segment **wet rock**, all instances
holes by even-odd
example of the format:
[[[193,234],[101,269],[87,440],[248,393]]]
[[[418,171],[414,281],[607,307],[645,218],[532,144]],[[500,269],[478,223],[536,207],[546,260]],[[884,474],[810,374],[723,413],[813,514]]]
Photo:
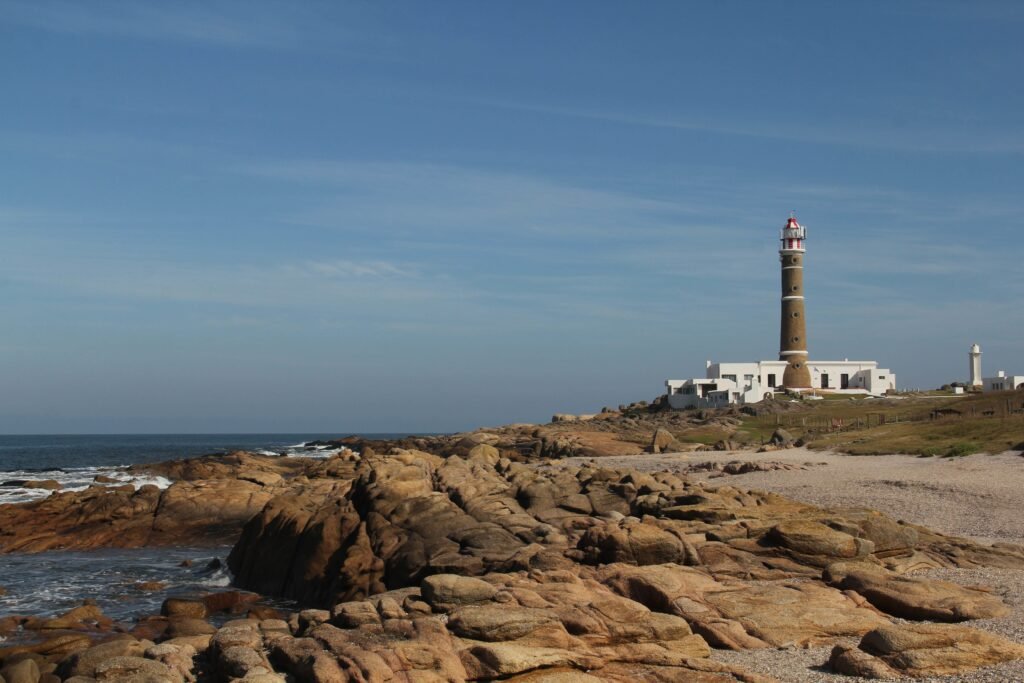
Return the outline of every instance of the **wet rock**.
[[[56,480],[48,479],[50,480],[30,480],[23,483],[21,487],[28,489],[41,489],[53,491],[62,489],[62,485]]]
[[[182,618],[205,619],[208,614],[207,607],[203,601],[197,600],[178,598],[168,598],[162,603],[161,610],[161,615],[171,618],[181,617]]]
[[[207,595],[202,597],[202,602],[209,614],[222,613],[240,614],[244,612],[261,597],[257,594],[238,591],[226,591]]]
[[[167,638],[178,638],[195,636],[210,635],[214,634],[217,629],[212,625],[203,619],[188,617],[173,617],[169,619],[166,631]]]
[[[98,606],[90,604],[84,604],[68,611],[58,617],[27,623],[24,628],[39,630],[98,630],[109,629],[114,622],[104,615]]]
[[[155,592],[164,590],[167,586],[166,582],[158,581],[144,581],[133,584],[133,585],[136,590],[147,592]]]

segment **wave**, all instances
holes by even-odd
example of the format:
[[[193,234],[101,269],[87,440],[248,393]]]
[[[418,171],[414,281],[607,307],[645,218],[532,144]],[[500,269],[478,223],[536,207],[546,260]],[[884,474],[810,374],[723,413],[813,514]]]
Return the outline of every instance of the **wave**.
[[[126,465],[115,467],[90,467],[50,469],[25,468],[16,470],[0,471],[0,504],[29,502],[44,499],[55,493],[83,491],[92,486],[108,488],[130,484],[138,488],[145,485],[154,485],[163,490],[172,484],[171,480],[162,476],[128,473]],[[60,486],[54,490],[25,485],[31,482],[37,482],[54,481]]]

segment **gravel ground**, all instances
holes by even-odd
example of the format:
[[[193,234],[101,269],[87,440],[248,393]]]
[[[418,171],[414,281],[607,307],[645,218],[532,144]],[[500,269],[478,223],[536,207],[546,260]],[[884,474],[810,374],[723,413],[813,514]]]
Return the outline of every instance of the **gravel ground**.
[[[631,456],[600,459],[597,464],[648,471],[675,471],[714,484],[773,491],[792,498],[825,507],[867,507],[881,510],[896,518],[930,527],[943,533],[971,538],[983,543],[1000,542],[1024,544],[1024,458],[1015,452],[954,458],[923,458],[899,455],[875,456],[853,456],[799,449],[761,453],[746,451]],[[820,682],[835,683],[865,680],[832,674],[824,668],[832,647],[823,648],[745,651],[741,652],[715,651],[712,658],[793,683]],[[1007,617],[964,623],[1024,644],[1024,570],[990,569],[940,569],[917,572],[918,576],[992,588],[1013,610]],[[758,472],[712,478],[711,472],[686,472],[691,465],[707,462],[728,462],[733,460],[814,463],[805,469]],[[1024,680],[1024,660],[954,676],[912,680],[937,682],[1002,683]],[[566,464],[579,464],[580,459],[570,459]]]

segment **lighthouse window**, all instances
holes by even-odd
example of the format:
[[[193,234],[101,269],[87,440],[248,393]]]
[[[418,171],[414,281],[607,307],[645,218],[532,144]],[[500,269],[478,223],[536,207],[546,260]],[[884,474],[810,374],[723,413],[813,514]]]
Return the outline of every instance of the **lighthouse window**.
[[[799,287],[797,285],[793,285],[791,289],[791,290],[795,292],[798,291]]]
[[[794,311],[792,315],[793,318],[797,318],[799,317],[799,313],[798,311]]]
[[[794,336],[791,340],[795,343],[800,341],[800,339],[798,336]]]

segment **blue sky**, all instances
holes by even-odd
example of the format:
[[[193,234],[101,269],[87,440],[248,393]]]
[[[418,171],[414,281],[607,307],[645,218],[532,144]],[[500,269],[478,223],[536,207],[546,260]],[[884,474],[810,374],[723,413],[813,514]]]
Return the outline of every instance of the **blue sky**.
[[[984,369],[1022,372],[1024,182],[1024,5],[1014,2],[514,2],[67,2],[0,0],[0,382],[0,432],[454,430],[587,410],[657,396],[665,378],[701,375],[705,361],[774,358],[778,339],[777,231],[792,209],[809,228],[807,280],[809,343],[814,358],[876,358],[908,388],[965,379],[969,344],[982,344]]]

